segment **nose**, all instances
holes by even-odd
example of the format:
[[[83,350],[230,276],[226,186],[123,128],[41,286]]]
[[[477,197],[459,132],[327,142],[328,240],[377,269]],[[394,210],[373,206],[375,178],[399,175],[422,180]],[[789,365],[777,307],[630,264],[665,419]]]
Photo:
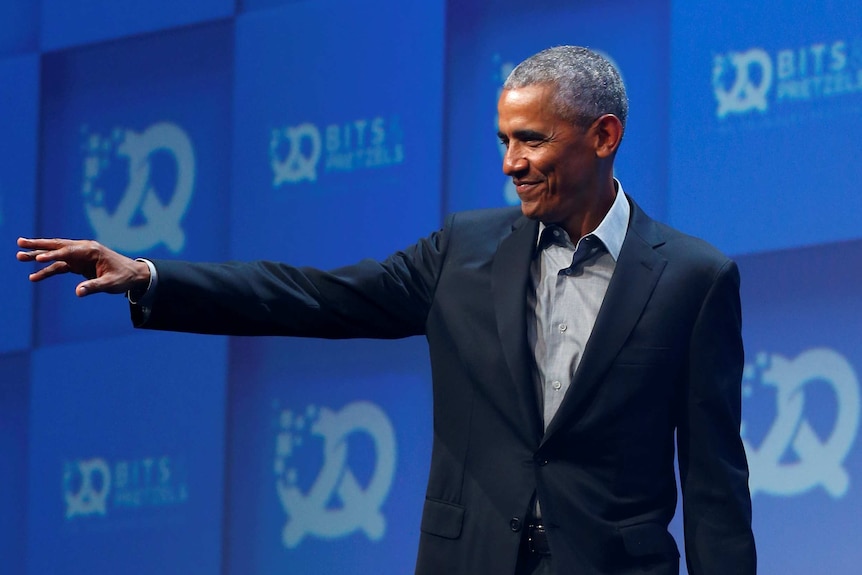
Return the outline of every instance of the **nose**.
[[[503,158],[502,170],[505,175],[510,176],[515,176],[523,173],[528,170],[529,164],[527,160],[518,150],[518,146],[510,144],[504,153]]]

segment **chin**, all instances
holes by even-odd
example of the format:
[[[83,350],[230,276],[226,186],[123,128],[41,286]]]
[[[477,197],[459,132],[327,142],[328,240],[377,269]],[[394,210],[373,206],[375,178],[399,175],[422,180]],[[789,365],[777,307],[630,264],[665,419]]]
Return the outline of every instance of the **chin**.
[[[537,219],[537,215],[532,208],[528,205],[522,202],[520,206],[523,215],[528,218],[533,219]]]
[[[545,216],[537,206],[528,202],[521,201],[521,210],[523,215],[528,218],[534,220],[545,221],[544,215]]]

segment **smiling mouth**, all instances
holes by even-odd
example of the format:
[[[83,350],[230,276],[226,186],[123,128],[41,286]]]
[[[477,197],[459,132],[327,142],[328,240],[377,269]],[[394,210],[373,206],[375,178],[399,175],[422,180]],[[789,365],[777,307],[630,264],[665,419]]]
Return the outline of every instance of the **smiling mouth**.
[[[516,190],[519,194],[525,192],[527,192],[539,185],[542,182],[523,181],[517,180],[513,180]]]

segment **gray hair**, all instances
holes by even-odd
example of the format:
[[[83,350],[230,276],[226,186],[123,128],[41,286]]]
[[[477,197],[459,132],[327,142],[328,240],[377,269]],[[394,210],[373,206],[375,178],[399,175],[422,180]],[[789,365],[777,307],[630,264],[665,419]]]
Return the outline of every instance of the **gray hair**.
[[[504,83],[503,89],[516,89],[533,85],[546,84],[555,87],[555,110],[562,118],[585,127],[604,114],[614,114],[625,127],[628,110],[628,102],[623,82],[619,73],[608,59],[597,53],[586,48],[573,46],[558,46],[546,49],[526,59],[513,69]]]

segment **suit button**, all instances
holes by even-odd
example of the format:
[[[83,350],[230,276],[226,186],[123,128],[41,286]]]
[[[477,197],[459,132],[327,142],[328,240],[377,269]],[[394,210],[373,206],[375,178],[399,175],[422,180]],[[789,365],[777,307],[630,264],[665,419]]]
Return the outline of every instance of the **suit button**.
[[[544,466],[548,464],[549,460],[540,455],[536,455],[534,458],[535,463],[540,466]]]
[[[517,517],[513,517],[510,521],[509,525],[511,530],[514,532],[517,532],[521,530],[522,524],[521,520]]]

